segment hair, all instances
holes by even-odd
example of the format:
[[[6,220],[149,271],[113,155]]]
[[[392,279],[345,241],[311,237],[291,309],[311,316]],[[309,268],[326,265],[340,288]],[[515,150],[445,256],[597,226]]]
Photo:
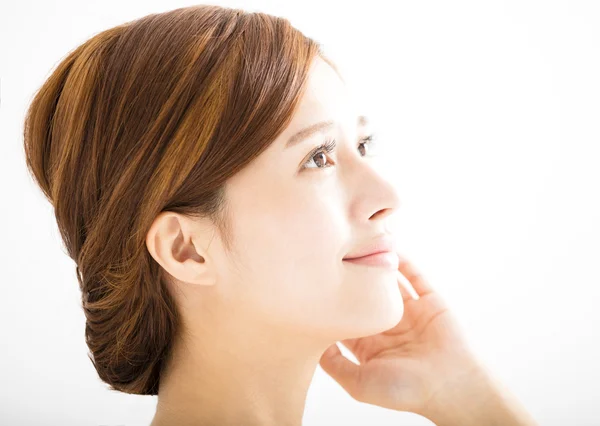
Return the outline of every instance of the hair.
[[[294,28],[287,19],[262,13],[210,5],[199,5],[148,15],[101,32],[68,53],[34,95],[24,120],[24,146],[27,169],[54,209],[57,225],[69,257],[74,260],[86,319],[85,340],[90,351],[88,355],[101,380],[112,390],[141,395],[158,395],[160,374],[181,328],[181,318],[162,269],[148,251],[144,239],[157,214],[166,210],[193,217],[209,217],[216,225],[227,249],[231,241],[224,183],[267,148],[288,125],[305,88],[311,63],[317,55],[338,71],[322,52],[321,45]]]

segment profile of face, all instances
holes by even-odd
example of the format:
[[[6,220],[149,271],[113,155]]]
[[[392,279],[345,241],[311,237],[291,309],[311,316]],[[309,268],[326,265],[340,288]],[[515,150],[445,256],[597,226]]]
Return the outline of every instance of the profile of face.
[[[266,150],[226,183],[226,194],[233,248],[230,253],[208,222],[196,220],[184,222],[190,239],[188,248],[179,248],[179,252],[195,252],[186,259],[172,257],[174,238],[166,238],[153,249],[154,256],[171,275],[178,280],[179,293],[186,293],[179,299],[188,322],[202,324],[211,315],[238,319],[245,324],[294,336],[308,336],[326,342],[378,333],[397,325],[403,314],[403,304],[397,281],[397,268],[359,265],[343,261],[344,257],[387,233],[387,221],[399,206],[399,198],[393,186],[381,176],[370,155],[368,143],[360,140],[370,135],[369,123],[359,119],[361,110],[346,85],[326,62],[317,57],[312,66],[306,91],[289,125]],[[332,125],[314,133],[290,139],[300,131],[322,121],[333,121]],[[337,146],[330,152],[322,151],[315,154],[313,149],[334,139]]]

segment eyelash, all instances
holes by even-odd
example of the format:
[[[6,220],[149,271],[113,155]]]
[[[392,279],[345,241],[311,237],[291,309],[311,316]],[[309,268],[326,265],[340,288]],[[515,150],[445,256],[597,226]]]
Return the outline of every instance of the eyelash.
[[[336,139],[332,139],[317,147],[310,153],[308,157],[308,161],[304,163],[302,169],[324,169],[332,166],[328,164],[322,167],[306,167],[306,164],[309,164],[313,159],[313,157],[320,153],[330,154],[336,146]],[[374,134],[372,134],[360,139],[362,144],[369,146],[374,145],[376,140]]]

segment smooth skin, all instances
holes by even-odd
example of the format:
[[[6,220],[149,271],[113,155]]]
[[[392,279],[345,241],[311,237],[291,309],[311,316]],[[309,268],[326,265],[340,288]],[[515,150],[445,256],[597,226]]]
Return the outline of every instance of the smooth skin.
[[[481,424],[503,426],[538,426],[536,422],[508,389],[478,360],[468,344],[456,320],[442,299],[425,278],[407,258],[401,256],[398,270],[408,281],[419,298],[414,298],[399,280],[399,286],[404,302],[404,314],[402,320],[392,329],[367,337],[341,340],[344,346],[350,350],[360,363],[360,366],[344,357],[337,345],[330,346],[321,358],[320,366],[331,376],[356,400],[395,410],[414,412],[430,419],[440,426],[473,426]]]
[[[404,302],[404,314],[401,321],[394,327],[386,331],[367,337],[341,340],[344,346],[348,348],[361,364],[357,365],[342,355],[337,345],[330,346],[321,359],[320,364],[324,371],[334,378],[351,396],[360,401],[400,411],[424,412],[426,405],[440,386],[455,376],[474,366],[472,353],[468,348],[464,337],[445,303],[408,259],[401,258],[399,271],[410,283],[419,298],[415,300],[399,280],[399,286]]]

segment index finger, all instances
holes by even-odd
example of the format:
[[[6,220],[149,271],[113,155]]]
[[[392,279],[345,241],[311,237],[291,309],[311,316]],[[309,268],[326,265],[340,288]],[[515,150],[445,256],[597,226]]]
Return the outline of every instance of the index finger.
[[[422,274],[415,266],[415,265],[406,258],[400,254],[399,258],[400,258],[398,270],[409,282],[412,286],[418,296],[422,297],[434,291],[426,278]]]

